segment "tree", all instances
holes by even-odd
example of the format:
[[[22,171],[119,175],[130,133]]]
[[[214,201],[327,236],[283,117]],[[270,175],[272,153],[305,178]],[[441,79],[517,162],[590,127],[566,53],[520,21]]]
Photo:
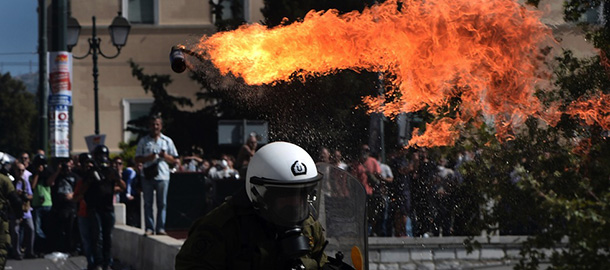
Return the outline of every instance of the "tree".
[[[189,107],[193,104],[190,99],[183,97],[178,97],[168,94],[166,87],[172,83],[170,75],[145,74],[144,69],[132,61],[129,62],[132,68],[132,75],[139,80],[145,92],[151,92],[154,98],[150,114],[155,113],[161,113],[164,120],[164,133],[173,139],[176,145],[178,151],[183,153],[191,149],[193,145],[204,146],[207,150],[212,148],[211,144],[216,142],[213,135],[215,131],[215,120],[211,112],[212,108],[205,108],[196,112],[183,111],[180,107]],[[148,117],[141,117],[143,118],[131,120],[128,124],[128,130],[139,134],[139,137],[147,134],[148,130]],[[138,143],[136,139],[132,144]]]
[[[610,172],[610,143],[607,130],[598,123],[584,121],[565,113],[555,126],[542,125],[537,119],[530,118],[515,139],[506,143],[500,143],[492,137],[494,130],[485,126],[470,129],[458,143],[463,147],[477,150],[477,162],[469,163],[460,171],[472,180],[480,193],[476,199],[482,204],[493,201],[493,207],[487,211],[482,207],[483,218],[477,229],[531,235],[522,247],[522,257],[515,269],[538,269],[540,262],[548,260],[551,264],[551,269],[605,269],[610,258]],[[563,111],[569,111],[577,102],[587,109],[594,110],[588,101],[599,102],[602,109],[607,108],[610,79],[605,57],[609,47],[606,33],[609,28],[607,23],[601,27],[591,27],[587,35],[593,38],[593,43],[600,49],[601,55],[585,59],[576,59],[569,50],[556,58],[554,91],[538,91],[538,98],[546,104],[557,103]],[[574,1],[565,2],[565,19],[575,22],[586,9],[598,7],[601,1]],[[610,15],[608,5],[604,5],[604,16]],[[602,112],[601,117],[609,117],[608,112]]]
[[[210,108],[222,119],[256,119],[268,121],[270,129],[270,140],[284,140],[297,143],[314,154],[321,145],[339,148],[345,152],[351,149],[358,149],[358,145],[367,140],[368,134],[369,117],[363,108],[355,108],[360,104],[363,93],[375,94],[377,81],[375,73],[360,74],[350,71],[346,71],[335,75],[316,78],[308,78],[306,82],[295,81],[255,87],[236,82],[227,88],[223,88],[209,85],[201,90],[199,97],[203,99],[219,101],[214,109]],[[205,74],[200,71],[192,74],[202,85],[209,81]]]
[[[473,180],[480,193],[478,199],[481,205],[489,201],[494,202],[491,211],[484,211],[483,220],[478,229],[509,234],[524,234],[531,235],[522,247],[522,259],[516,269],[538,269],[539,262],[549,259],[553,269],[603,269],[609,260],[610,227],[609,221],[610,177],[610,144],[598,124],[590,125],[565,115],[556,126],[544,126],[537,119],[531,118],[526,121],[526,125],[515,139],[506,143],[500,143],[492,136],[493,130],[484,127],[475,131],[468,132],[470,138],[463,138],[458,144],[479,151],[476,161],[463,167],[462,173]],[[610,82],[598,59],[578,60],[567,53],[557,60],[562,64],[556,72],[559,91],[542,99],[551,99],[568,104],[595,89],[603,89]],[[541,250],[552,250],[550,257]]]
[[[15,155],[22,151],[32,152],[35,146],[36,132],[36,100],[33,94],[27,92],[24,84],[21,81],[13,79],[10,73],[0,74],[0,124],[0,151],[6,152]]]

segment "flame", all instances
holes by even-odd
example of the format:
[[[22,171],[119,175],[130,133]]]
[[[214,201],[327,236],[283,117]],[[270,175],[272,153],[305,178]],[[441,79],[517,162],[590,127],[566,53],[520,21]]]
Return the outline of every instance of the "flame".
[[[570,105],[566,111],[566,113],[579,118],[583,120],[587,125],[591,125],[598,124],[602,129],[606,130],[610,130],[610,94],[597,93],[597,95],[589,99],[581,98]]]
[[[437,121],[433,122],[428,125],[427,129],[431,129],[435,132],[429,133],[419,134],[419,129],[417,128],[414,129],[413,136],[409,142],[410,145],[427,146],[432,145],[436,145],[440,141],[450,145],[454,144],[459,136],[459,132],[453,128],[456,126],[455,120],[448,118],[442,118]]]
[[[421,146],[445,145],[454,143],[461,123],[470,119],[483,117],[494,120],[499,137],[510,138],[510,126],[530,115],[544,116],[541,102],[533,95],[537,84],[548,79],[540,72],[541,60],[539,50],[547,42],[552,42],[551,32],[540,20],[541,12],[529,10],[514,0],[409,0],[402,1],[389,0],[358,12],[339,14],[336,10],[310,11],[302,21],[270,28],[257,24],[245,25],[236,30],[202,37],[194,50],[210,60],[224,76],[229,73],[243,78],[247,84],[258,85],[290,80],[295,75],[304,80],[309,76],[319,76],[347,69],[390,73],[390,87],[384,95],[364,97],[363,102],[373,111],[379,111],[387,116],[427,109],[433,113],[454,97],[460,97],[459,118],[435,121],[427,128],[425,134],[415,135],[415,142]]]

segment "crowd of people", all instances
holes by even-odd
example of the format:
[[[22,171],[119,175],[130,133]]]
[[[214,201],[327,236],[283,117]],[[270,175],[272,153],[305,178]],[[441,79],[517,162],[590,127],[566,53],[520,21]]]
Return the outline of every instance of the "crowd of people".
[[[56,251],[72,254],[81,253],[86,255],[90,269],[105,269],[112,265],[111,251],[112,231],[115,221],[113,204],[119,202],[126,205],[126,224],[145,229],[145,235],[165,235],[166,206],[170,175],[174,173],[200,173],[210,180],[239,180],[245,177],[248,164],[258,147],[258,138],[256,134],[251,134],[235,156],[225,153],[214,159],[204,158],[202,149],[194,148],[185,155],[179,156],[172,139],[161,133],[163,122],[159,116],[153,116],[150,120],[150,133],[139,140],[134,159],[124,160],[118,156],[111,159],[108,147],[101,145],[90,153],[83,153],[68,159],[55,159],[53,166],[49,165],[43,151],[35,152],[31,161],[29,153],[22,153],[11,165],[6,174],[11,175],[13,184],[23,203],[22,212],[10,216],[11,249],[8,256],[13,259],[34,258]],[[338,149],[320,148],[316,161],[332,164],[354,176],[363,186],[367,196],[367,211],[369,236],[421,237],[459,235],[463,233],[460,226],[468,215],[476,215],[477,209],[455,211],[463,179],[457,170],[463,163],[472,160],[473,154],[467,152],[453,158],[432,158],[426,149],[399,149],[390,153],[383,159],[366,145],[362,145],[355,158],[346,159]],[[157,206],[157,215],[153,217],[153,204]],[[142,200],[144,205],[144,213],[140,212]]]
[[[464,180],[458,169],[466,162],[474,160],[473,152],[465,152],[453,158],[433,158],[427,149],[399,149],[388,154],[384,163],[378,153],[373,153],[367,145],[362,145],[358,158],[346,159],[340,150],[320,146],[316,161],[331,164],[348,172],[361,182],[367,195],[367,213],[369,224],[369,236],[390,237],[421,237],[463,235],[469,234],[465,229],[466,219],[475,219],[478,214],[478,205],[470,205],[460,198],[466,196],[462,190]],[[244,177],[249,159],[257,148],[256,134],[252,134],[240,149],[237,160],[233,155],[223,154],[218,158],[206,159],[200,150],[193,150],[187,155],[177,159],[171,171],[177,173],[202,173],[208,181],[229,180],[237,180]]]
[[[23,152],[14,162],[2,165],[2,175],[6,175],[10,179],[22,206],[20,211],[9,211],[8,219],[11,241],[8,247],[8,258],[18,260],[42,257],[53,252],[85,255],[89,269],[109,269],[112,265],[111,247],[112,243],[112,230],[115,224],[114,203],[123,203],[126,207],[126,225],[144,228],[146,236],[153,235],[166,235],[165,226],[167,194],[171,172],[190,172],[203,173],[208,179],[239,179],[240,175],[234,165],[236,161],[232,155],[222,155],[219,159],[209,160],[203,159],[196,150],[188,156],[179,156],[171,138],[161,133],[163,125],[160,115],[153,115],[149,122],[149,134],[141,138],[136,149],[135,158],[125,161],[119,156],[110,159],[109,149],[104,145],[99,145],[89,153],[82,153],[71,158],[56,158],[48,160],[43,150],[38,150],[30,160],[30,153]],[[157,215],[153,217],[153,204],[156,204]],[[247,163],[248,154],[239,161]],[[143,198],[144,213],[140,212]],[[144,215],[144,224],[140,223]]]
[[[473,153],[465,152],[451,159],[445,158],[433,159],[426,148],[412,149],[401,148],[389,153],[384,161],[379,154],[372,151],[368,145],[362,145],[358,156],[350,160],[344,160],[341,151],[336,149],[331,150],[325,147],[320,148],[317,162],[329,163],[347,171],[361,183],[366,193],[367,199],[367,207],[368,229],[369,236],[388,237],[420,237],[462,235],[466,235],[463,226],[464,220],[477,215],[478,211],[475,205],[469,205],[459,202],[464,180],[459,171],[459,167],[466,162],[473,160]]]
[[[459,167],[474,159],[474,152],[465,152],[453,157],[433,158],[427,149],[398,149],[388,154],[384,163],[378,153],[374,153],[367,145],[362,145],[358,157],[346,160],[341,150],[320,147],[316,161],[328,163],[347,171],[361,182],[367,195],[367,213],[369,224],[369,236],[390,237],[420,237],[466,235],[465,220],[477,218],[478,213],[477,205],[468,204],[463,200],[464,178],[459,172]],[[196,172],[204,174],[210,180],[227,180],[243,178],[249,159],[257,148],[256,137],[253,133],[240,150],[240,158],[236,160],[232,155],[224,154],[218,159],[207,159],[196,151],[179,159],[174,168],[174,172]]]
[[[116,159],[111,165],[108,148],[101,144],[91,153],[86,153],[70,158],[59,158],[48,164],[47,158],[42,150],[36,152],[30,161],[30,154],[23,152],[12,164],[6,164],[4,174],[11,178],[16,191],[20,198],[19,202],[22,206],[20,211],[9,211],[10,242],[9,258],[18,260],[41,257],[52,252],[58,252],[70,254],[85,254],[90,269],[107,269],[112,265],[111,250],[111,236],[115,221],[114,212],[115,194],[125,191],[125,182],[119,174],[120,168],[116,167],[121,163]]]
[[[472,157],[468,155],[457,157],[451,166],[447,159],[432,160],[425,149],[410,151],[406,150],[389,154],[385,163],[366,145],[362,145],[359,158],[345,161],[340,150],[321,147],[316,161],[329,163],[347,171],[361,182],[367,194],[369,230],[369,236],[431,236],[460,234],[456,225],[456,215],[452,212],[456,191],[463,180],[455,168]],[[99,241],[99,237],[88,237],[92,233],[104,233],[103,225],[91,230],[91,221],[85,193],[79,192],[87,182],[89,167],[93,166],[95,158],[86,153],[61,161],[53,168],[48,166],[44,153],[36,153],[31,161],[28,153],[22,153],[11,166],[10,174],[14,177],[14,187],[24,198],[23,214],[18,218],[13,216],[10,220],[10,230],[12,238],[10,257],[15,259],[32,258],[54,251],[73,253],[91,248],[91,243]],[[165,235],[165,206],[170,173],[189,172],[203,173],[210,180],[235,180],[240,178],[247,167],[250,150],[256,149],[256,138],[246,143],[237,166],[236,158],[229,154],[223,154],[217,159],[204,159],[200,152],[195,151],[179,158],[170,138],[159,149],[170,149],[171,154],[165,154],[163,150],[149,154],[144,150],[136,152],[136,159],[124,161],[119,156],[107,161],[116,178],[110,185],[113,203],[121,202],[126,205],[126,224],[141,228],[140,197],[144,197],[145,230],[147,235]],[[158,159],[159,152],[172,158],[162,158],[167,163],[155,177],[160,181],[147,181],[145,168]],[[102,217],[113,211],[112,205],[103,205],[94,210]],[[156,222],[152,215],[153,194],[152,190],[156,190],[157,215]],[[97,222],[109,226],[114,224],[114,217],[106,217]],[[103,147],[102,155],[109,156],[108,149]],[[137,157],[152,155],[149,160]]]

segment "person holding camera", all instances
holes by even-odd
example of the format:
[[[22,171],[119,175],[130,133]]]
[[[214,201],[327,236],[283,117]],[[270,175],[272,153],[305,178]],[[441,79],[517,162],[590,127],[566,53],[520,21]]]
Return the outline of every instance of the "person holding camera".
[[[51,189],[48,181],[53,172],[47,165],[47,160],[45,155],[39,153],[34,156],[32,163],[32,175],[30,178],[30,182],[33,192],[33,196],[31,204],[33,211],[33,215],[35,231],[35,253],[47,253],[51,252],[47,237],[50,227],[50,215],[52,206]]]
[[[103,269],[111,269],[113,263],[111,250],[112,244],[112,231],[115,224],[114,203],[113,201],[116,189],[121,191],[125,190],[125,183],[121,178],[118,172],[111,166],[111,162],[109,158],[109,149],[104,145],[98,145],[93,151],[93,160],[85,161],[87,170],[84,174],[83,182],[73,200],[78,201],[83,197],[87,207],[86,211],[91,225],[90,232],[92,236],[90,240],[91,255],[94,257],[96,266],[100,266]]]
[[[50,236],[51,242],[55,245],[54,250],[66,253],[71,253],[75,251],[74,227],[76,218],[77,202],[72,200],[74,193],[75,185],[79,177],[73,170],[74,163],[72,159],[67,159],[60,162],[56,171],[49,179],[49,184],[51,188],[52,206],[51,210],[54,230]]]
[[[150,133],[139,140],[136,150],[135,161],[143,164],[143,175],[145,179],[142,182],[142,186],[144,201],[145,227],[145,235],[151,235],[156,232],[157,235],[166,235],[165,227],[167,194],[169,185],[170,175],[170,164],[174,164],[179,155],[171,138],[161,133],[163,123],[160,115],[156,114],[151,117],[149,123]],[[157,212],[156,225],[153,217],[153,194],[156,190],[156,200]]]
[[[94,240],[92,239],[96,236],[99,240],[99,226],[96,226],[97,218],[93,215],[89,216],[87,212],[87,205],[83,198],[83,190],[84,182],[87,177],[87,173],[93,168],[93,158],[91,154],[87,152],[84,153],[79,154],[77,167],[76,165],[73,171],[80,176],[75,185],[73,200],[78,204],[77,217],[78,230],[80,238],[81,249],[87,261],[87,269],[95,269],[96,265],[96,256],[93,252],[91,244]],[[100,256],[97,256],[97,261],[99,261]]]

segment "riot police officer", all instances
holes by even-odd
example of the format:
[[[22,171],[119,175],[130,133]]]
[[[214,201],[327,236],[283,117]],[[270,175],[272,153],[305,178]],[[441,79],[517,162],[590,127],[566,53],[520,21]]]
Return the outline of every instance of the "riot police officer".
[[[9,220],[8,218],[10,210],[16,212],[15,208],[16,209],[21,208],[21,204],[18,204],[19,199],[16,194],[14,186],[9,177],[5,173],[0,173],[0,269],[4,269],[6,262],[8,254],[8,249],[11,241],[9,231]]]
[[[251,158],[245,181],[245,187],[224,203],[193,224],[187,238],[176,257],[175,266],[176,270],[193,269],[319,269],[329,261],[324,252],[325,240],[322,227],[313,217],[310,212],[310,204],[314,198],[315,190],[322,176],[317,170],[314,161],[306,151],[294,144],[283,142],[274,142],[263,147]]]

